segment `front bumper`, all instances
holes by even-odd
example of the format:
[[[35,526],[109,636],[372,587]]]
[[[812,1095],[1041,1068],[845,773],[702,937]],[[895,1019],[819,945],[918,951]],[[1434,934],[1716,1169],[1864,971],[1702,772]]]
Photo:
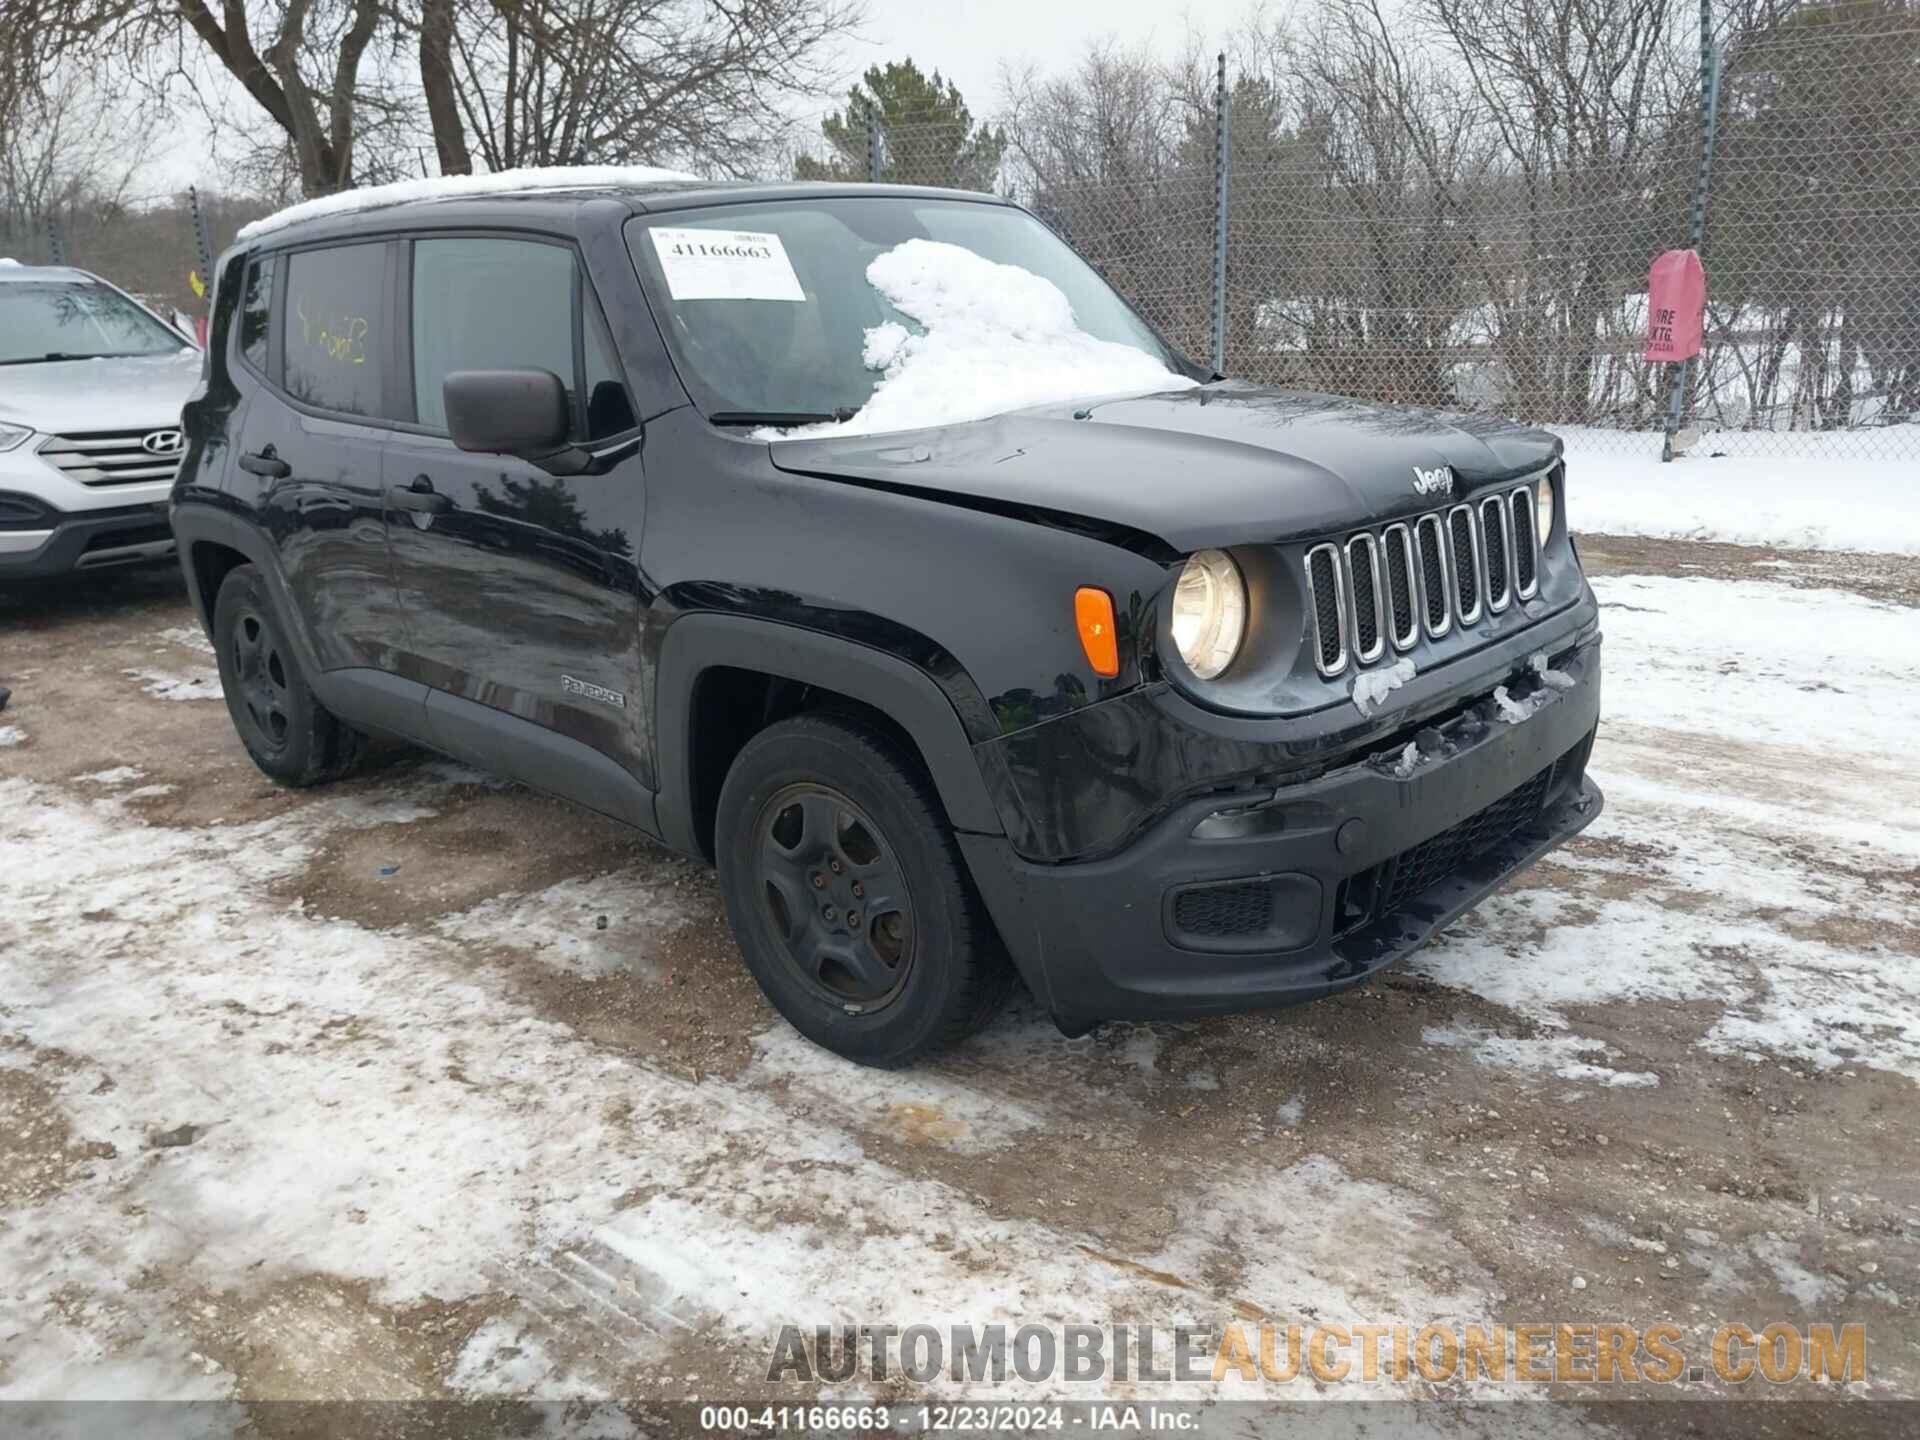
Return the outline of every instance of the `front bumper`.
[[[1490,692],[1419,735],[1422,758],[1408,769],[1397,746],[1374,751],[1300,784],[1205,796],[1177,807],[1116,855],[1086,863],[1051,865],[1023,860],[1002,836],[960,836],[976,881],[1028,982],[1062,1023],[1209,1014],[1303,1001],[1345,989],[1410,952],[1514,874],[1585,828],[1600,812],[1603,798],[1584,773],[1599,714],[1600,640],[1596,633],[1555,658],[1555,669],[1573,681],[1567,689],[1542,688],[1528,703],[1534,711],[1516,724],[1502,719]]]
[[[174,555],[175,547],[168,520],[166,501],[76,512],[48,511],[43,521],[33,522],[33,528],[0,529],[0,580],[43,578],[84,570],[165,560]]]

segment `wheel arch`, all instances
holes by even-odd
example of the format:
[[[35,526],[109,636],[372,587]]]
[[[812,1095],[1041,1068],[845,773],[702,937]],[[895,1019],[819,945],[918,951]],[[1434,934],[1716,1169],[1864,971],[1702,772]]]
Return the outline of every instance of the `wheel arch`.
[[[841,698],[900,734],[927,771],[951,824],[959,831],[998,835],[1003,829],[961,719],[937,682],[907,661],[870,646],[788,624],[744,616],[701,613],[679,617],[665,632],[656,675],[655,710],[659,782],[658,814],[662,838],[680,850],[711,859],[713,808],[718,796],[715,756],[727,759],[769,720],[766,709],[778,686],[801,687],[817,695]],[[760,715],[738,721],[716,735],[711,722],[738,714],[723,704],[738,675],[763,678],[766,686],[746,686],[735,696],[763,706]]]
[[[237,564],[252,564],[262,573],[299,664],[310,679],[323,673],[305,620],[288,587],[273,545],[232,516],[200,506],[176,504],[170,513],[170,521],[190,598],[206,632],[212,637],[213,613],[220,583]]]

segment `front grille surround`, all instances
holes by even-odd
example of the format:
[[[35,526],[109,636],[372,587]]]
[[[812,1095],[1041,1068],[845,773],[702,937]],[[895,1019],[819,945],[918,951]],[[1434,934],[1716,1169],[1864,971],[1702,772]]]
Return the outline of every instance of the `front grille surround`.
[[[1382,618],[1385,607],[1378,548],[1373,534],[1363,532],[1352,537],[1347,543],[1345,551],[1351,600],[1353,657],[1359,664],[1369,664],[1379,659],[1386,648],[1385,625]]]
[[[1395,523],[1382,531],[1381,540],[1384,558],[1384,582],[1388,603],[1386,613],[1390,637],[1396,649],[1403,651],[1411,648],[1419,639],[1421,601],[1417,563],[1411,531],[1405,523]]]
[[[1479,580],[1485,569],[1478,524],[1473,505],[1459,504],[1448,510],[1446,532],[1454,569],[1454,596],[1457,617],[1462,627],[1478,621],[1484,612],[1482,588]]]
[[[1415,647],[1423,637],[1435,641],[1537,596],[1541,585],[1540,544],[1535,529],[1535,484],[1551,483],[1543,478],[1385,526],[1314,544],[1306,551],[1304,569],[1316,670],[1326,679]]]
[[[1323,677],[1337,675],[1346,668],[1349,656],[1348,642],[1349,620],[1346,586],[1340,546],[1324,542],[1308,551],[1305,560],[1312,619],[1315,663]],[[1330,620],[1333,634],[1327,633]]]
[[[1509,526],[1506,522],[1507,510],[1503,497],[1493,496],[1480,502],[1477,511],[1485,563],[1483,569],[1485,602],[1489,611],[1496,614],[1504,612],[1512,602],[1513,550]]]
[[[42,442],[36,450],[42,460],[74,481],[92,488],[174,480],[185,450],[158,455],[145,450],[142,443],[155,429],[139,429],[52,435]]]
[[[1454,583],[1451,557],[1438,512],[1418,518],[1414,530],[1417,547],[1422,600],[1421,609],[1427,634],[1436,640],[1451,632],[1453,608],[1451,597]]]
[[[1521,600],[1531,599],[1539,590],[1539,538],[1536,532],[1536,500],[1532,486],[1522,486],[1510,492],[1508,499],[1511,522],[1509,529],[1514,545],[1514,593]],[[1540,483],[1547,484],[1551,482],[1543,478]]]

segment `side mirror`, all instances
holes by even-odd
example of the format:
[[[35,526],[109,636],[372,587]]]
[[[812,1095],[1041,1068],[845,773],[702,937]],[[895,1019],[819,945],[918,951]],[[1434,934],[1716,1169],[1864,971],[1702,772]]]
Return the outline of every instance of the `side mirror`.
[[[463,451],[506,454],[538,461],[566,447],[570,416],[563,382],[551,372],[537,369],[452,372],[444,380],[443,397],[449,431],[456,446]]]

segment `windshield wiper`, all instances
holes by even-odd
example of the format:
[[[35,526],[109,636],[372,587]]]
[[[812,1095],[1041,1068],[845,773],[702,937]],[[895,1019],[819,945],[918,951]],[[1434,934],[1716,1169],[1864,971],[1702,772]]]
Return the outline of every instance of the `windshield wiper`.
[[[0,365],[10,365],[115,358],[133,358],[158,352],[94,352],[84,353],[62,352],[48,352],[40,355],[0,360]]]
[[[719,411],[708,416],[710,423],[723,426],[797,426],[810,424],[844,422],[851,419],[858,411],[853,407],[840,407],[832,412]]]

